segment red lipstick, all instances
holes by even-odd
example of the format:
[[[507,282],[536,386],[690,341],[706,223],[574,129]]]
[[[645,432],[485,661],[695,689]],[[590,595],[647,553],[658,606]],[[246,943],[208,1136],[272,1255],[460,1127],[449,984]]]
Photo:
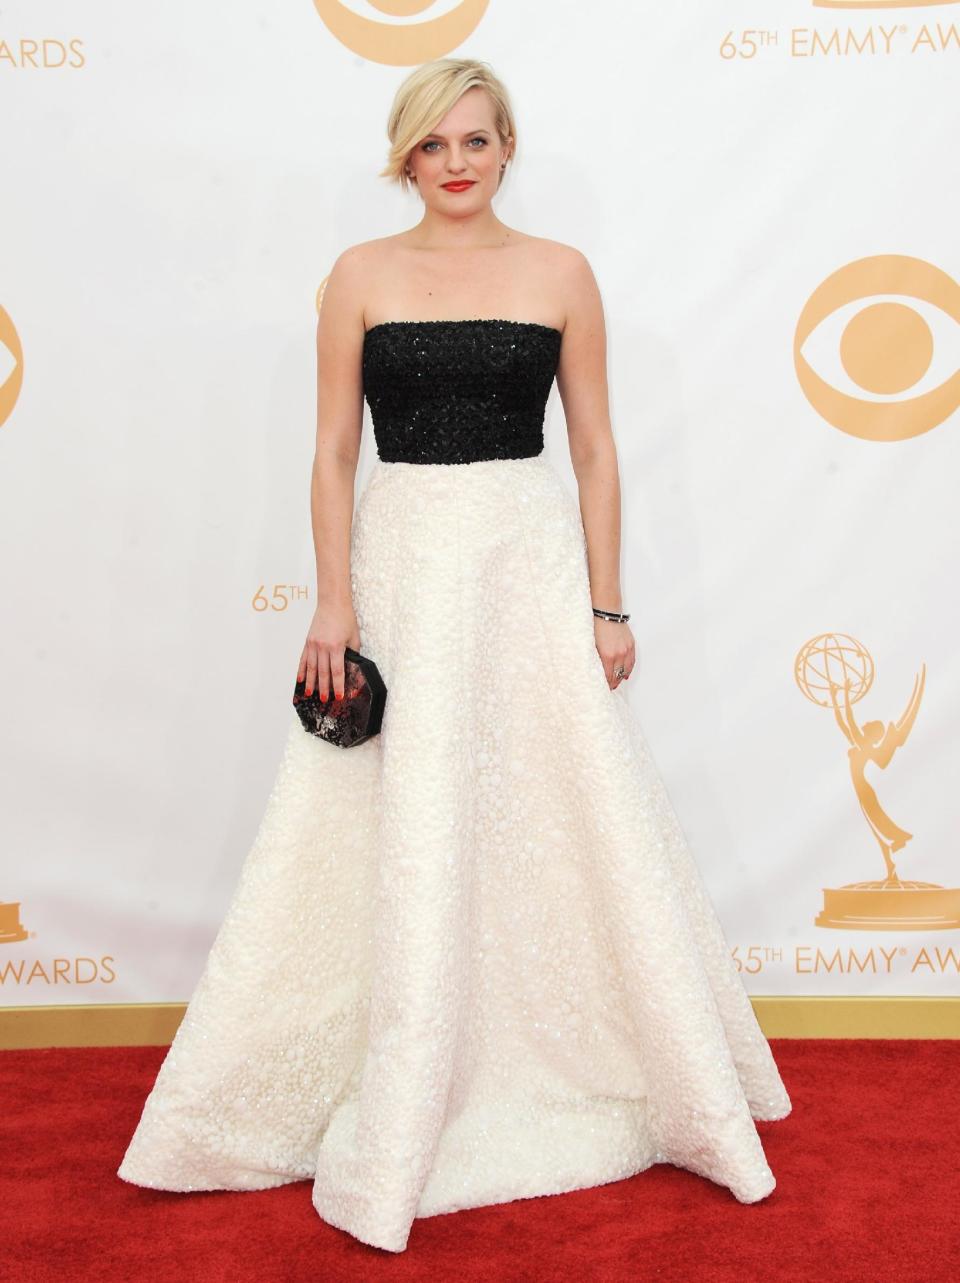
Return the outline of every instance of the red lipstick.
[[[464,191],[473,185],[473,180],[459,180],[442,184],[443,188],[449,191],[456,192]]]

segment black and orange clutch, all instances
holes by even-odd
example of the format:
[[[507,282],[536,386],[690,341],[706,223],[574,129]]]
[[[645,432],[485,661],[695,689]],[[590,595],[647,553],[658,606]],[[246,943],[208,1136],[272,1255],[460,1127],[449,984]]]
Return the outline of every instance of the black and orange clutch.
[[[334,745],[346,748],[362,743],[380,732],[387,693],[387,689],[375,661],[347,646],[344,651],[344,693],[338,700],[331,689],[327,700],[321,701],[316,688],[309,697],[305,695],[305,681],[296,681],[293,703],[305,730]]]

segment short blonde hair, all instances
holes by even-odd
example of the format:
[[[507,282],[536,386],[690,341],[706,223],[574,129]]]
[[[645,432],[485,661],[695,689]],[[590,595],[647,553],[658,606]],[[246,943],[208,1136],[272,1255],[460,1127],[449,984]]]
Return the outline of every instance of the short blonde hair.
[[[511,164],[516,146],[516,129],[512,106],[506,89],[487,62],[470,59],[442,58],[425,63],[409,74],[397,90],[389,115],[387,133],[391,145],[387,164],[379,176],[398,182],[405,192],[416,185],[404,172],[408,156],[417,143],[432,131],[465,92],[474,87],[482,87],[493,103],[495,128],[504,146],[509,138],[513,140],[507,163]],[[499,174],[498,188],[506,172],[505,167]]]

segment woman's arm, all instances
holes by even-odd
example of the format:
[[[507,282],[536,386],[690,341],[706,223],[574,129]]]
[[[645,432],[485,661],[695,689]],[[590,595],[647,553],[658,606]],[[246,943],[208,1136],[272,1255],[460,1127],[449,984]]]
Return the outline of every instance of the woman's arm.
[[[620,612],[623,607],[620,577],[621,532],[621,494],[618,459],[610,420],[606,362],[606,338],[602,301],[589,261],[578,251],[567,246],[563,289],[567,307],[557,380],[566,419],[571,462],[578,483],[580,508],[586,540],[592,605],[608,611]],[[610,687],[619,684],[613,670],[622,666],[628,678],[635,662],[635,642],[627,623],[594,619],[597,647]]]
[[[306,695],[316,686],[322,700],[332,691],[339,698],[343,693],[345,646],[360,647],[351,589],[350,544],[356,472],[361,442],[363,406],[362,357],[364,327],[361,247],[354,247],[343,252],[335,262],[324,288],[317,326],[317,412],[316,443],[310,483],[310,506],[316,564],[317,604],[302,654],[297,680],[304,680]]]

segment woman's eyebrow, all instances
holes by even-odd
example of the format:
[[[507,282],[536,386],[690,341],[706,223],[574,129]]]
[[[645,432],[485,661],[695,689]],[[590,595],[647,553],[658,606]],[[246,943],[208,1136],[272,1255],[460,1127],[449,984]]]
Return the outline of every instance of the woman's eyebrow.
[[[465,137],[477,134],[487,134],[490,132],[483,128],[474,129],[466,131],[461,137]],[[445,139],[446,136],[438,133],[431,133],[424,136],[428,138],[433,137]]]

